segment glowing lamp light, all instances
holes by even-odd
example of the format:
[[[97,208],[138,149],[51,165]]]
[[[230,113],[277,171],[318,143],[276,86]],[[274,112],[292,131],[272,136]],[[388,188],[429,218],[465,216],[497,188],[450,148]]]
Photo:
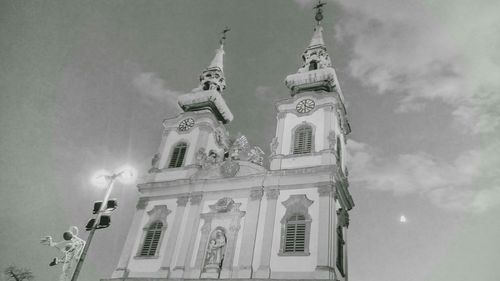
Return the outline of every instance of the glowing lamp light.
[[[108,182],[107,177],[108,177],[112,174],[108,171],[104,170],[98,170],[91,179],[91,182],[94,186],[99,187],[104,187],[106,186]]]
[[[401,215],[400,218],[400,223],[406,223],[407,222],[407,218],[403,215]]]
[[[136,181],[137,173],[136,171],[133,167],[129,166],[124,166],[118,170],[119,175],[118,180],[123,184],[130,184]]]

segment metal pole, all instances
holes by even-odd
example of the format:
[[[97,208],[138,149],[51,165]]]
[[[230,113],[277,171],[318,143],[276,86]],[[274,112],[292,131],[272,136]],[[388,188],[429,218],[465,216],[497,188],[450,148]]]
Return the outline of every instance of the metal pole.
[[[106,194],[99,210],[95,219],[94,225],[91,230],[87,238],[86,243],[83,250],[74,272],[71,281],[76,281],[82,268],[83,264],[85,258],[95,232],[101,216],[104,211],[105,211],[107,206],[107,202],[111,193],[115,179],[124,172],[119,172],[121,173],[114,174],[110,176],[105,176],[108,181]]]

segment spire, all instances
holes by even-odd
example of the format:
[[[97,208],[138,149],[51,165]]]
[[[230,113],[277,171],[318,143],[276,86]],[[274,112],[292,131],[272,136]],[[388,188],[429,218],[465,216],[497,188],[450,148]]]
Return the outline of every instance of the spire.
[[[223,70],[223,57],[224,53],[223,46],[222,43],[219,48],[216,51],[215,57],[213,59],[210,64],[207,68],[208,69],[215,68],[219,68],[222,72]]]
[[[314,6],[316,23],[311,41],[308,46],[304,51],[302,55],[303,64],[298,70],[296,74],[289,75],[285,80],[286,86],[290,88],[292,96],[301,92],[323,90],[330,92],[335,90],[336,80],[337,80],[335,71],[332,67],[332,63],[326,48],[323,37],[323,27],[320,25],[323,18],[323,7],[327,4],[318,0],[318,3]]]
[[[313,36],[311,40],[308,48],[314,47],[315,46],[322,45],[324,46],[323,34],[323,29],[321,25],[317,25],[314,30]]]
[[[219,41],[220,45],[216,52],[214,57],[210,64],[202,73],[200,77],[200,89],[205,90],[214,89],[221,93],[226,87],[224,75],[223,70],[223,66],[224,44],[226,37],[226,33],[231,30],[227,27],[221,32],[221,37]]]
[[[179,105],[185,112],[192,111],[198,111],[207,110],[213,113],[218,120],[225,124],[230,122],[233,118],[232,114],[224,100],[222,94],[226,87],[223,69],[224,43],[226,38],[226,34],[230,29],[226,27],[221,33],[221,37],[219,41],[220,45],[216,52],[214,57],[208,67],[204,69],[199,78],[200,82],[199,86],[189,93],[179,96],[178,101]]]

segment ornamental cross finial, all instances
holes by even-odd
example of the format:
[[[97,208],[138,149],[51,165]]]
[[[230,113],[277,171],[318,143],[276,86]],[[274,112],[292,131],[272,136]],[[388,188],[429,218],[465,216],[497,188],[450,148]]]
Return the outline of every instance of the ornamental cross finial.
[[[318,0],[318,3],[312,8],[315,9],[316,9],[315,19],[319,25],[320,22],[323,18],[322,11],[322,7],[327,4],[325,2],[321,2],[321,0]]]
[[[219,34],[222,34],[220,41],[219,40],[220,45],[223,45],[226,38],[226,34],[229,30],[230,32],[230,30],[231,29],[226,26],[222,32]]]

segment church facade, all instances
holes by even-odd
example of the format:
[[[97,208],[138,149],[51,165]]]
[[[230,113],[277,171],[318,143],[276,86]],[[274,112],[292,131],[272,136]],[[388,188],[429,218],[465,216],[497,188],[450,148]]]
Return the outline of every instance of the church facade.
[[[321,279],[348,280],[347,247],[347,231],[349,223],[349,211],[354,205],[348,190],[346,160],[346,136],[350,133],[342,92],[323,39],[323,30],[321,24],[321,6],[316,14],[317,23],[310,43],[302,54],[303,63],[297,72],[286,77],[285,84],[290,93],[289,98],[276,103],[276,133],[270,144],[272,154],[265,156],[260,148],[250,145],[244,135],[231,136],[224,125],[232,121],[233,116],[224,99],[225,81],[223,69],[224,36],[213,60],[200,76],[200,85],[191,92],[180,96],[178,102],[184,113],[163,122],[164,129],[160,146],[145,180],[138,185],[140,197],[117,267],[109,280],[230,279],[291,279],[314,280]],[[269,168],[263,167],[264,160],[269,160]]]

